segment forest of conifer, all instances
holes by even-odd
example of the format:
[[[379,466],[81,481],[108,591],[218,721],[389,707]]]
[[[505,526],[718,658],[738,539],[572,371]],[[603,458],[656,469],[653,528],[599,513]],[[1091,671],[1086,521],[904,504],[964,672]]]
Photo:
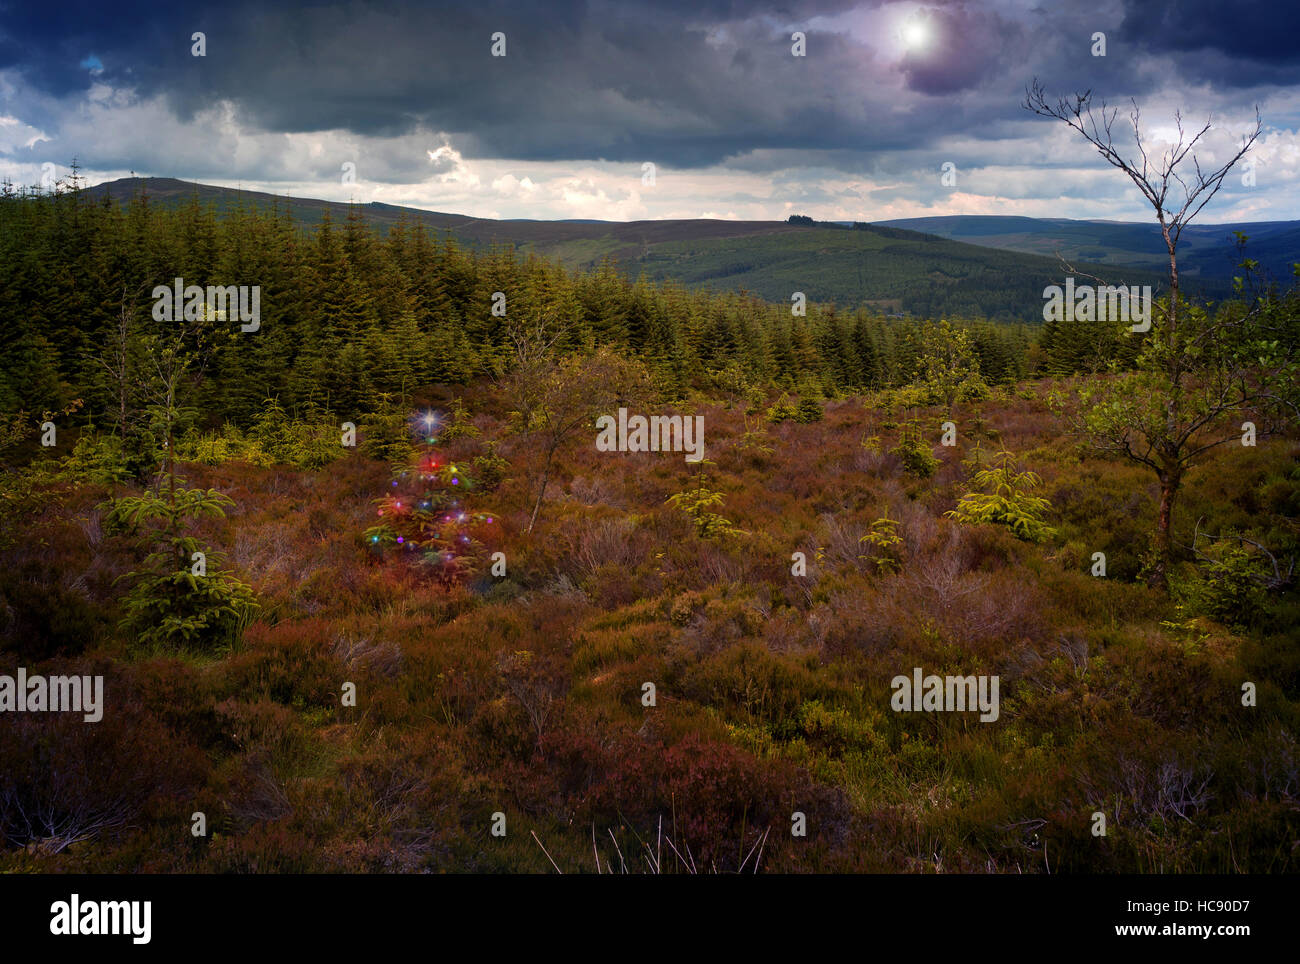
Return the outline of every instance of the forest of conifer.
[[[95,725],[11,713],[1,720],[0,866],[17,871],[616,871],[630,852],[647,871],[1295,870],[1300,654],[1294,581],[1300,489],[1292,395],[1297,345],[1293,290],[1243,283],[1231,304],[1185,307],[1187,330],[1219,333],[1185,383],[1195,391],[1227,372],[1250,391],[1235,406],[1192,413],[1188,438],[1229,440],[1147,464],[1111,444],[1169,358],[1165,342],[1114,324],[1003,325],[970,318],[886,318],[860,307],[810,303],[804,316],[752,296],[625,279],[614,264],[577,272],[505,249],[473,252],[402,221],[380,236],[351,208],[308,227],[283,211],[90,199],[74,186],[51,193],[6,190],[0,201],[1,412],[0,649],[27,674],[104,676],[107,711]],[[627,409],[699,418],[703,460],[597,445],[597,417]],[[987,714],[900,712],[890,692],[915,671],[919,712],[923,673],[1000,680],[1000,709]],[[159,321],[154,289],[257,284],[261,316],[251,332],[220,311]]]
[[[607,262],[600,270],[576,274],[502,248],[479,254],[403,222],[378,237],[354,208],[311,229],[293,221],[289,200],[282,210],[233,209],[225,217],[194,199],[179,205],[158,205],[144,192],[128,199],[93,201],[80,190],[33,198],[9,188],[0,200],[4,312],[14,320],[0,392],[4,409],[59,409],[76,397],[98,418],[120,407],[121,386],[97,359],[123,339],[123,317],[130,345],[147,333],[154,287],[182,277],[186,285],[258,284],[263,291],[263,331],[237,345],[227,326],[213,325],[210,363],[192,401],[206,420],[248,422],[272,398],[288,411],[360,414],[428,383],[460,384],[504,370],[511,353],[505,317],[492,314],[492,293],[503,291],[514,325],[544,318],[565,319],[564,349],[587,352],[603,346],[647,361],[663,398],[679,398],[690,389],[717,385],[722,372],[740,373],[748,384],[825,397],[909,383],[916,374],[919,322],[889,320],[864,308],[811,304],[805,317],[739,292],[688,292],[673,283],[629,282]],[[1037,326],[952,319],[967,327],[985,379],[1002,385],[1046,366],[1062,372],[1083,366],[1097,346],[1073,345],[1051,332],[1040,347]]]

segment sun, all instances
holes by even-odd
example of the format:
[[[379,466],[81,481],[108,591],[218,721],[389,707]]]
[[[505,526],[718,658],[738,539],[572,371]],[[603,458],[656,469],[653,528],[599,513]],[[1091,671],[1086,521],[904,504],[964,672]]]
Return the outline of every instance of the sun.
[[[930,39],[930,31],[927,24],[920,20],[913,19],[904,24],[901,33],[904,47],[909,50],[918,51],[926,47]]]

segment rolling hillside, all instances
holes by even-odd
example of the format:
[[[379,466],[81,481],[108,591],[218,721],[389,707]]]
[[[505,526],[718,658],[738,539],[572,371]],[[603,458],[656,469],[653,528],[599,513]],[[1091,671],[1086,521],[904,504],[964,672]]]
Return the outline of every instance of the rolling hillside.
[[[1143,266],[1161,271],[1168,262],[1163,238],[1154,224],[992,216],[952,216],[894,220],[879,223],[987,247],[1054,257],[1058,254],[1072,261],[1089,261],[1107,265]],[[1300,224],[1293,221],[1192,224],[1185,228],[1179,246],[1180,273],[1190,277],[1229,279],[1239,272],[1234,232],[1240,231],[1249,237],[1247,253],[1280,280],[1290,276],[1290,265],[1300,260]]]
[[[1065,271],[1053,252],[1062,246],[1042,224],[1084,225],[1071,239],[1061,252],[1074,259],[1079,272],[1100,273],[1114,284],[1151,284],[1158,292],[1164,279],[1159,261],[1142,244],[1146,234],[1140,225],[1117,225],[1105,236],[1087,233],[1092,222],[1037,222],[1032,219],[954,219],[962,224],[944,225],[948,219],[922,219],[912,226],[709,220],[593,221],[490,220],[371,202],[358,208],[365,220],[381,233],[403,219],[455,238],[459,244],[478,249],[502,244],[576,268],[588,268],[609,257],[628,275],[676,281],[687,287],[744,290],[770,301],[787,302],[799,290],[810,300],[852,307],[867,305],[889,314],[980,317],[1003,322],[1035,322],[1041,319],[1043,287],[1060,283]],[[145,190],[153,203],[180,204],[194,198],[223,212],[238,205],[290,207],[293,217],[307,227],[318,225],[327,209],[336,221],[347,216],[348,205],[316,199],[287,198],[166,178],[130,178],[90,187],[91,197],[109,196],[124,202]],[[1198,284],[1205,296],[1219,298],[1229,293],[1228,274],[1205,272]],[[960,239],[940,237],[940,229],[964,232]],[[1035,248],[1027,251],[1015,248],[1014,243]]]

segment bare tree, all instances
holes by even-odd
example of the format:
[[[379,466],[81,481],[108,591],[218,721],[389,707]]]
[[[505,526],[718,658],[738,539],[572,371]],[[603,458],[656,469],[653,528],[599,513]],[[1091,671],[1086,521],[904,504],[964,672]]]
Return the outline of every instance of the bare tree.
[[[554,661],[525,650],[498,653],[497,666],[501,682],[524,710],[532,725],[540,748],[547,727],[558,711],[568,688],[568,679]]]
[[[117,709],[98,724],[86,725],[77,715],[29,713],[7,714],[0,725],[0,846],[23,846],[50,856],[84,841],[122,832],[138,821],[151,795],[172,793],[191,782],[195,774],[182,757],[174,757],[162,727],[133,708]]]
[[[526,469],[534,500],[527,532],[533,532],[550,481],[557,452],[580,430],[590,425],[598,415],[607,413],[629,398],[640,397],[647,382],[643,367],[604,348],[587,358],[576,355],[561,358],[558,348],[565,336],[564,328],[544,319],[512,328],[511,334],[515,349],[514,365],[509,375],[500,380],[517,431],[540,441],[541,451],[538,461]]]
[[[153,428],[161,432],[166,451],[163,470],[158,477],[159,485],[164,474],[168,481],[168,499],[174,506],[176,490],[175,461],[176,428],[198,414],[195,410],[181,403],[186,386],[198,383],[217,350],[218,333],[201,325],[177,325],[173,330],[147,335],[141,339],[143,362],[136,376],[138,396],[144,401]],[[209,308],[209,323],[213,317]]]
[[[1202,168],[1194,150],[1211,127],[1209,121],[1190,136],[1184,129],[1181,113],[1174,114],[1178,141],[1155,157],[1144,141],[1136,102],[1128,115],[1138,156],[1127,158],[1115,144],[1114,124],[1119,110],[1104,103],[1094,112],[1091,91],[1050,102],[1042,86],[1035,80],[1023,105],[1033,113],[1062,121],[1092,144],[1106,161],[1125,173],[1152,206],[1168,252],[1170,290],[1135,361],[1135,369],[1110,379],[1088,381],[1079,393],[1080,409],[1071,414],[1077,427],[1101,449],[1150,468],[1159,480],[1160,494],[1148,573],[1150,584],[1167,589],[1173,542],[1171,535],[1174,504],[1186,474],[1211,448],[1243,438],[1243,417],[1260,421],[1256,437],[1279,433],[1295,410],[1295,363],[1294,298],[1279,303],[1274,294],[1211,311],[1186,302],[1180,295],[1177,251],[1182,231],[1219,191],[1227,174],[1253,146],[1262,128],[1257,110],[1254,127],[1228,160],[1208,171]]]
[[[1169,262],[1170,295],[1167,324],[1171,337],[1177,329],[1179,278],[1177,264],[1177,247],[1183,230],[1219,191],[1227,174],[1250,149],[1261,133],[1262,125],[1257,108],[1254,128],[1243,140],[1241,148],[1223,164],[1207,173],[1202,169],[1193,148],[1212,127],[1209,119],[1190,139],[1185,132],[1180,110],[1174,116],[1179,140],[1156,160],[1150,156],[1141,132],[1139,107],[1131,100],[1130,120],[1140,161],[1122,156],[1114,141],[1113,126],[1119,110],[1102,101],[1098,117],[1093,108],[1091,90],[1050,103],[1042,85],[1036,79],[1028,90],[1024,106],[1036,114],[1062,121],[1090,142],[1106,161],[1125,173],[1153,207],[1167,250]],[[1184,178],[1177,168],[1190,158],[1195,177]],[[1182,190],[1170,194],[1174,183]]]
[[[146,288],[142,284],[132,294],[124,284],[120,301],[116,327],[110,334],[110,341],[102,351],[91,356],[107,373],[114,385],[117,397],[119,438],[125,438],[130,387],[132,338],[137,307],[136,302]]]

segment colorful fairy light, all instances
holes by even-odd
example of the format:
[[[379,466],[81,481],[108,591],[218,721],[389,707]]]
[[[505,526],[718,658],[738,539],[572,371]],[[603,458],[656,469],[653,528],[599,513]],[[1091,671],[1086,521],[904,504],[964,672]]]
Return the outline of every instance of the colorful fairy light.
[[[472,511],[472,506],[462,506],[462,499],[451,496],[453,491],[474,488],[473,478],[460,475],[459,465],[439,460],[430,448],[439,442],[440,427],[448,421],[444,414],[434,411],[412,412],[408,420],[413,440],[426,446],[411,462],[408,469],[397,468],[390,486],[399,490],[382,500],[377,514],[388,523],[366,535],[379,553],[392,544],[401,547],[406,558],[436,564],[442,571],[442,579],[453,579],[478,569],[471,561],[482,549],[473,530],[473,526],[496,522],[494,516]]]

